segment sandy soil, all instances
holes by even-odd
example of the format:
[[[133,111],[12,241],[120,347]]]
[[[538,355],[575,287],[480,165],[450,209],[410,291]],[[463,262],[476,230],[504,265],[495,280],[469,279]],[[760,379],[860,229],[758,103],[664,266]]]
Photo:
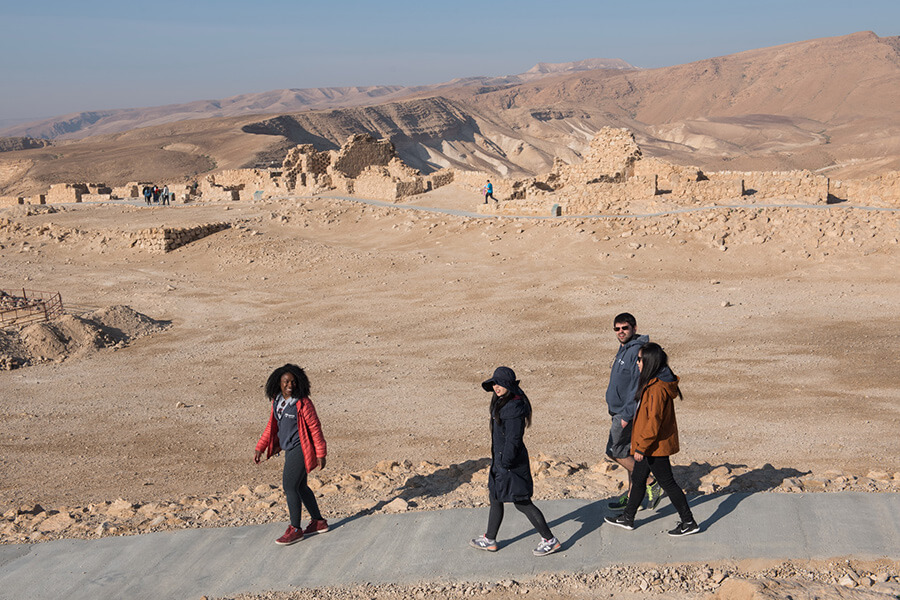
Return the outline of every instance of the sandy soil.
[[[253,465],[249,458],[268,411],[261,388],[271,369],[291,360],[307,368],[329,443],[329,470],[361,470],[383,459],[456,463],[486,456],[486,396],[478,385],[499,364],[514,366],[535,405],[535,421],[527,440],[531,450],[591,462],[600,459],[608,425],[603,396],[615,344],[609,320],[622,309],[636,314],[640,330],[664,345],[684,383],[685,400],[678,408],[684,444],[678,460],[814,469],[898,470],[896,381],[898,324],[896,213],[879,213],[881,220],[864,226],[869,247],[849,240],[810,256],[798,234],[772,227],[772,242],[731,246],[725,251],[698,239],[702,232],[618,237],[634,223],[614,220],[553,221],[461,218],[320,199],[166,208],[72,205],[52,215],[7,211],[15,223],[37,228],[46,223],[104,233],[105,242],[89,236],[59,241],[5,230],[0,271],[4,287],[57,291],[74,307],[97,308],[121,304],[172,326],[118,350],[0,373],[3,453],[0,505],[96,501],[120,496],[140,500],[225,491],[277,480],[280,464]],[[235,226],[163,256],[118,245],[110,230],[220,220]],[[827,211],[797,211],[797,218],[815,228]]]
[[[488,456],[487,396],[478,385],[501,363],[514,367],[535,406],[535,419],[525,438],[531,451],[591,464],[601,461],[608,427],[604,393],[616,343],[610,326],[613,315],[626,309],[638,317],[639,330],[666,347],[686,397],[678,406],[683,450],[673,462],[823,472],[900,471],[897,392],[898,214],[845,208],[726,210],[644,219],[553,220],[464,218],[320,198],[160,208],[108,205],[7,209],[0,220],[0,288],[59,291],[67,305],[82,313],[124,304],[168,327],[114,346],[0,373],[0,512],[37,502],[45,506],[78,505],[124,498],[134,502],[166,501],[190,495],[213,495],[280,481],[281,460],[252,464],[253,447],[268,415],[261,388],[270,370],[290,360],[306,367],[329,444],[328,471],[336,474],[371,469],[381,460],[461,464]],[[233,227],[167,254],[149,254],[119,241],[115,232],[162,224],[200,223],[225,220]],[[720,216],[730,214],[732,228],[743,218],[769,215],[766,237],[733,238],[726,247],[716,241]],[[450,189],[433,201],[447,208],[472,209],[472,197]],[[51,224],[74,233],[52,237],[44,225]]]

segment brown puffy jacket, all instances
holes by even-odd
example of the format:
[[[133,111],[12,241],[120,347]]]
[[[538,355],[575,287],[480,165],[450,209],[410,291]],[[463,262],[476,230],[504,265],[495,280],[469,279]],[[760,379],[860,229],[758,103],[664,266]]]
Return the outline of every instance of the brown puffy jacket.
[[[631,453],[639,452],[646,456],[669,456],[679,452],[679,443],[674,401],[678,396],[678,386],[679,378],[672,382],[665,382],[658,379],[652,379],[643,392],[633,425],[631,448]]]

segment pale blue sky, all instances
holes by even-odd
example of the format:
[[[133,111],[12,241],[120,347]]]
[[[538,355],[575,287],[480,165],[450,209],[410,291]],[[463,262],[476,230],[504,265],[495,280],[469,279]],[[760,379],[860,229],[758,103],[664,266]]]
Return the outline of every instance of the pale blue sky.
[[[153,2],[94,0],[0,0],[0,120],[48,117],[77,111],[146,106],[219,98],[274,89],[387,84],[418,85],[477,75],[498,76],[523,72],[538,62],[565,62],[591,58],[620,58],[639,67],[661,67],[778,44],[869,30],[881,36],[900,36],[900,0],[796,0],[710,1],[704,0],[611,2],[596,0],[414,2],[406,0],[307,2],[303,0],[157,0]]]

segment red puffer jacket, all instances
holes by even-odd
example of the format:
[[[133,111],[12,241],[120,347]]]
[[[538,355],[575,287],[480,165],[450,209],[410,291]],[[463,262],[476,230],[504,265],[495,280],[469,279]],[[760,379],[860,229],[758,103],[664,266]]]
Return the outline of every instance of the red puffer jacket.
[[[299,437],[304,457],[304,461],[307,472],[314,470],[318,465],[318,458],[324,458],[327,454],[326,442],[322,430],[321,425],[312,401],[308,398],[302,398],[297,403]],[[281,452],[278,436],[278,425],[273,406],[269,421],[256,446],[256,450],[260,452],[265,449],[267,459]]]

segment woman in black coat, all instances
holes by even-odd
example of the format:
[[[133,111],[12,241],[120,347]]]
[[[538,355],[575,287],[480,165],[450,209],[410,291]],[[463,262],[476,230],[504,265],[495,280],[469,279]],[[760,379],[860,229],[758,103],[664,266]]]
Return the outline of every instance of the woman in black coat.
[[[491,444],[492,459],[488,481],[490,508],[487,533],[470,541],[470,546],[492,552],[498,549],[496,539],[504,512],[504,503],[512,502],[517,509],[525,515],[543,538],[533,553],[537,556],[544,556],[560,549],[561,544],[553,535],[541,511],[532,503],[533,487],[528,453],[523,441],[524,431],[531,423],[532,408],[529,400],[518,384],[513,370],[507,367],[498,367],[491,378],[481,384],[485,391],[493,393],[490,406]]]

